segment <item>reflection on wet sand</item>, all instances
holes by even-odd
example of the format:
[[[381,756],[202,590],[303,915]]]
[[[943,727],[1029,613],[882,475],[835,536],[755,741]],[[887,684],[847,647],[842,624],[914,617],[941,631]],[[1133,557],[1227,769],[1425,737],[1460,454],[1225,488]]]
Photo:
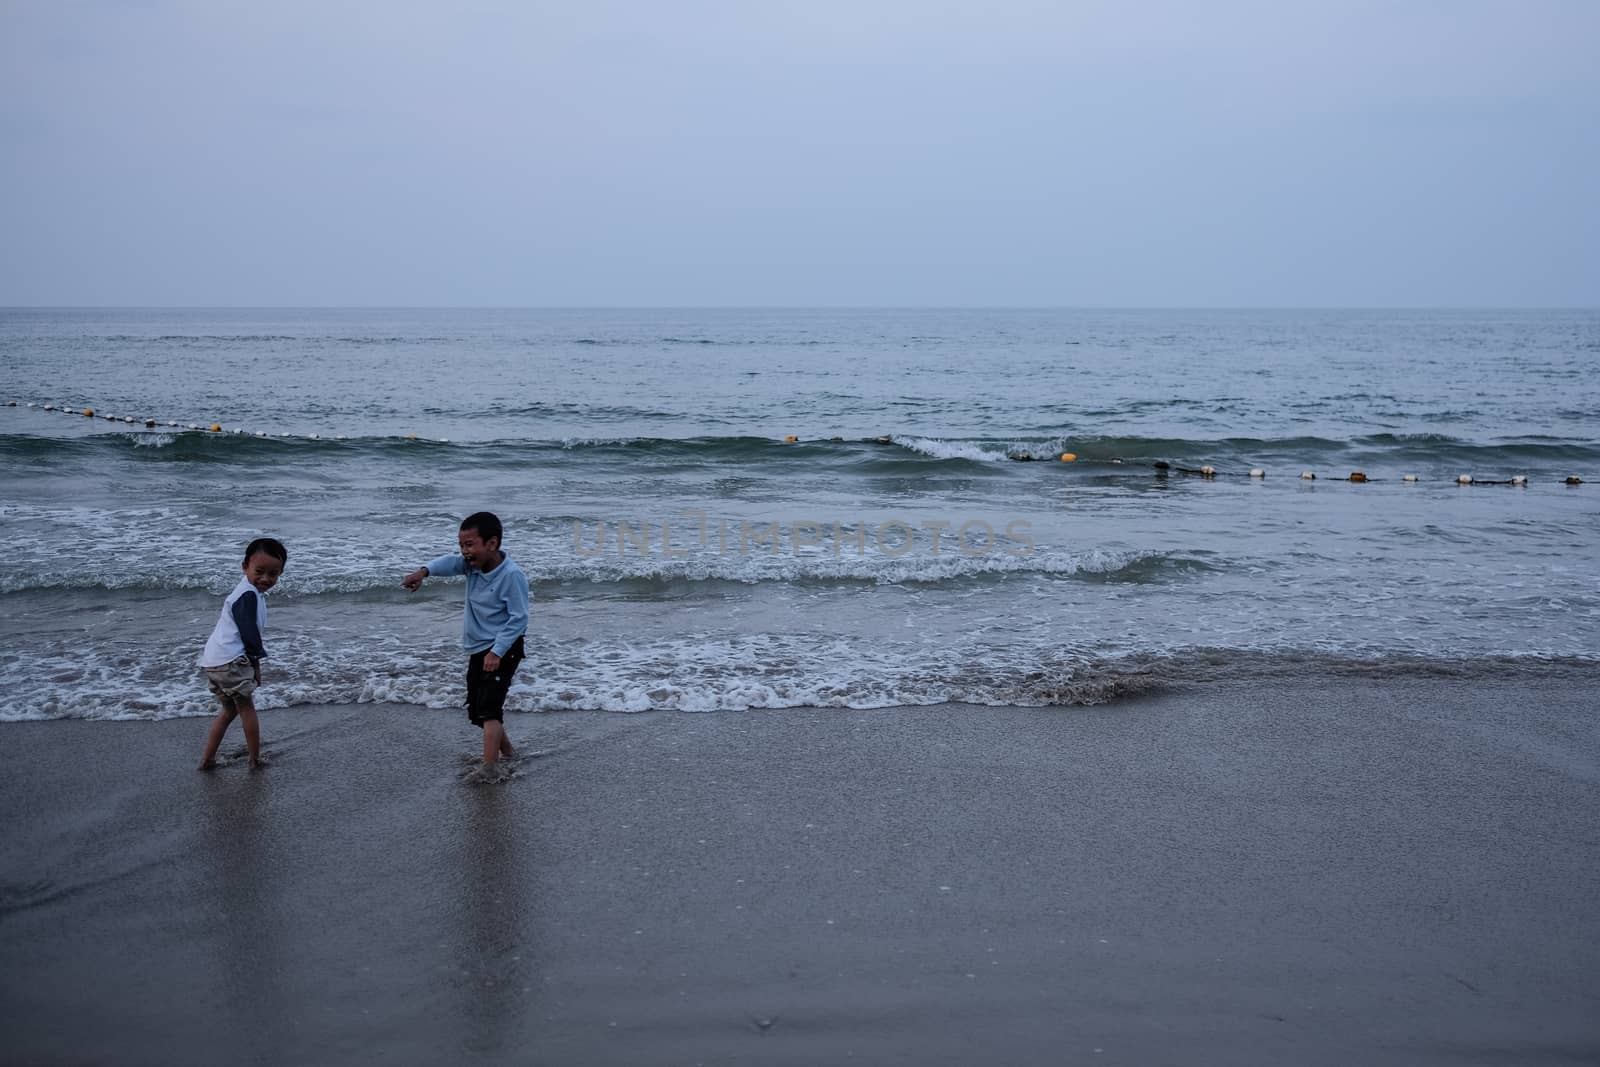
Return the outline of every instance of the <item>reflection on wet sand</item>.
[[[270,1062],[286,1054],[280,1037],[288,1018],[283,1007],[288,1003],[278,947],[283,935],[272,873],[283,861],[276,853],[277,841],[269,820],[270,782],[266,771],[238,773],[237,767],[211,777],[205,821],[204,846],[214,900],[194,902],[198,908],[213,905],[220,912],[218,936],[208,939],[213,948],[218,991],[226,1006],[226,1030],[261,1061]]]
[[[475,1055],[498,1055],[515,1046],[522,1018],[532,1007],[535,985],[530,945],[520,919],[529,911],[520,842],[513,820],[518,816],[517,791],[506,787],[516,774],[514,761],[495,767],[479,767],[480,775],[467,779],[459,791],[462,797],[461,862],[452,865],[461,875],[456,913],[459,942],[457,953],[463,1017],[468,1023],[465,1047]]]

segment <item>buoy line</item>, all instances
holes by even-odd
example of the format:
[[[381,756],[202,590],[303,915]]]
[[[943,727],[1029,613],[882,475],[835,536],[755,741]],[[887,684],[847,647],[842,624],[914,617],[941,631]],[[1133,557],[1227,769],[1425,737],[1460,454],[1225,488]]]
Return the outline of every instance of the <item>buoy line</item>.
[[[13,400],[5,403],[5,407],[24,407],[50,413],[105,421],[156,430],[169,429],[221,435],[246,436],[261,439],[283,439],[322,440],[324,435],[316,432],[300,433],[285,432],[271,433],[240,426],[225,427],[219,422],[185,422],[119,415],[98,411],[92,407],[67,404],[27,402],[23,404]],[[423,438],[413,432],[402,435],[396,433],[395,438],[432,443],[449,443],[449,438]],[[328,439],[343,441],[352,439],[339,433]]]

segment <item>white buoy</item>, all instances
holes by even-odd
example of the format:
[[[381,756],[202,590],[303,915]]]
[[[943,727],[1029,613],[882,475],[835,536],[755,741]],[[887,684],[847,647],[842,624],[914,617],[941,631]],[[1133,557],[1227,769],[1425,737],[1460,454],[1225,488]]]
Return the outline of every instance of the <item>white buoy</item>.
[[[1472,476],[1468,474],[1458,475],[1456,480],[1457,484],[1464,485],[1472,484],[1473,480]]]
[[[45,404],[42,410],[48,411],[52,411],[56,410],[55,405],[51,404]]]
[[[1265,477],[1265,471],[1262,469],[1256,468],[1258,469],[1252,469],[1249,473],[1249,477],[1259,479]]]
[[[1312,471],[1304,471],[1300,476],[1301,479],[1310,480],[1314,480],[1316,476]]]
[[[1414,483],[1419,480],[1417,475],[1413,474],[1408,474],[1403,476],[1402,481]]]
[[[319,439],[320,435],[314,432],[307,435],[307,438],[311,440],[315,440]]]
[[[259,438],[264,438],[268,436],[265,432],[260,431],[256,431],[255,436]]]
[[[1511,484],[1515,486],[1525,486],[1527,482],[1527,477],[1524,475],[1514,475],[1511,480]]]

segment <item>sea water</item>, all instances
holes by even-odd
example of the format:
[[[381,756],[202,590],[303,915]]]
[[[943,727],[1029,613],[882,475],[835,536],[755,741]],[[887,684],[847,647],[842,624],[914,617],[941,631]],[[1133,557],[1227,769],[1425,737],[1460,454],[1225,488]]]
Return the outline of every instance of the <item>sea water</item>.
[[[507,703],[513,710],[882,706],[950,701],[1035,705],[1089,703],[1147,689],[1325,673],[1594,673],[1600,647],[1600,311],[589,310],[10,310],[1,312],[0,480],[0,718],[161,718],[210,712],[195,661],[252,536],[281,537],[291,559],[270,599],[263,704],[398,701],[456,707],[462,695],[459,580],[403,591],[403,574],[454,546],[458,520],[479,508],[497,512],[533,595],[527,658]]]

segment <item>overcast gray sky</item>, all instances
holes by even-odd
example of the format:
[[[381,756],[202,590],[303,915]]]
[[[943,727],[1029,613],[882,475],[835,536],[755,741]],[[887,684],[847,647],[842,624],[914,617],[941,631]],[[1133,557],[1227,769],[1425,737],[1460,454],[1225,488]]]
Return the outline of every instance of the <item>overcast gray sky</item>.
[[[1600,6],[1595,0],[1076,2],[1072,0],[574,0],[560,3],[0,0],[0,305],[505,305],[1592,306],[1600,303]]]

